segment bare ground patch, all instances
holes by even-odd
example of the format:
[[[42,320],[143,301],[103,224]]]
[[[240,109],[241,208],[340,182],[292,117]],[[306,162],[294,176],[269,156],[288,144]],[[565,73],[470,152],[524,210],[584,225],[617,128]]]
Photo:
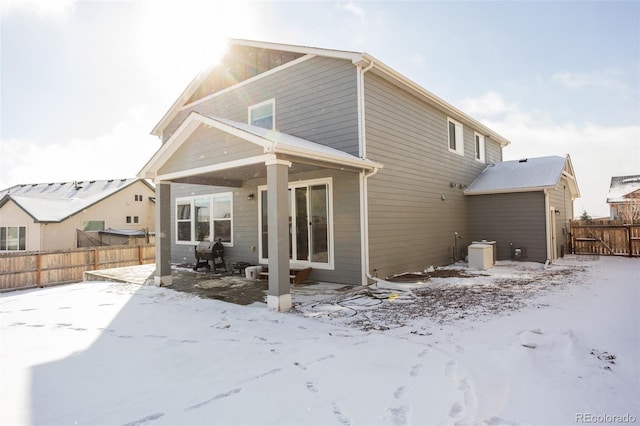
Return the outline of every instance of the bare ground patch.
[[[548,269],[509,265],[508,269],[497,266],[491,270],[483,272],[457,268],[440,268],[430,272],[427,280],[409,288],[389,286],[377,284],[350,294],[342,295],[312,306],[303,308],[303,314],[313,316],[325,316],[344,319],[345,323],[363,330],[386,330],[405,326],[414,321],[427,318],[438,324],[451,323],[468,317],[479,318],[486,316],[504,315],[528,305],[543,306],[535,301],[535,297],[560,286],[578,282],[584,267],[574,266]],[[407,283],[407,280],[398,280],[399,283]]]

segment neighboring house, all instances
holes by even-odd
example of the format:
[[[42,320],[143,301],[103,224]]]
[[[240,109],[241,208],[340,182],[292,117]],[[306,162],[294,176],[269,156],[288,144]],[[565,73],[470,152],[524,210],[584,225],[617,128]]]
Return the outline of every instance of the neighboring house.
[[[640,175],[633,175],[629,176],[615,176],[611,178],[610,188],[608,194],[607,199],[610,209],[610,218],[613,220],[638,221],[640,218]]]
[[[497,260],[518,259],[540,262],[552,261],[567,252],[569,240],[570,222],[574,214],[573,201],[580,196],[570,157],[552,156],[517,160],[490,164],[473,182],[464,192],[469,198],[469,223],[472,239],[496,241]]]
[[[75,248],[81,245],[100,245],[103,232],[108,243],[113,241],[114,234],[127,235],[126,240],[133,231],[139,231],[146,228],[150,232],[154,232],[154,205],[155,187],[143,178],[120,179],[57,183],[23,184],[0,191],[0,252],[54,250]],[[83,240],[92,240],[94,244],[86,243],[82,244]]]
[[[196,76],[152,131],[163,143],[138,175],[153,180],[157,188],[157,227],[165,232],[156,241],[156,282],[162,286],[171,284],[171,262],[194,262],[194,246],[201,240],[223,240],[227,260],[269,265],[269,306],[279,310],[290,307],[289,268],[313,267],[311,279],[357,285],[369,283],[376,278],[453,262],[453,248],[471,243],[470,198],[462,193],[488,164],[502,161],[502,150],[510,141],[366,53],[240,40],[233,40],[220,64]],[[480,232],[479,237],[492,238]]]

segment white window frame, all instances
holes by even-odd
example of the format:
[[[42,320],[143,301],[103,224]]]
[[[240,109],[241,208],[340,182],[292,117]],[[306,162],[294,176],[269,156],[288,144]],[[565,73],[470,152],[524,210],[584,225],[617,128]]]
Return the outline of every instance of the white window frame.
[[[3,228],[5,231],[5,245],[3,249],[0,244],[0,252],[9,252],[26,251],[28,239],[27,235],[28,227],[21,225],[8,225],[6,226],[0,226],[0,235]],[[9,232],[9,228],[17,228],[18,235],[17,239],[8,239]],[[24,227],[24,247],[22,250],[20,247],[20,229]],[[16,249],[8,249],[10,241],[13,245],[15,242]]]
[[[486,143],[485,136],[477,132],[474,132],[474,140],[475,160],[482,163],[486,163]]]
[[[326,270],[335,270],[334,243],[333,206],[333,188],[332,177],[327,178],[323,178],[293,182],[289,182],[288,187],[291,205],[291,209],[295,210],[295,188],[326,184],[327,186],[327,198],[328,242],[328,259],[327,263],[289,259],[290,267],[299,268],[309,267]],[[263,245],[262,236],[262,198],[263,194],[267,189],[267,185],[262,185],[258,187],[258,204],[259,208],[258,215],[258,236],[259,258],[259,263],[268,264],[268,258],[263,257],[262,249]],[[292,226],[296,222],[292,220]]]
[[[266,101],[256,104],[252,105],[248,107],[248,124],[252,125],[257,126],[257,125],[253,123],[253,119],[252,114],[254,110],[258,109],[267,105],[271,105],[272,121],[272,127],[268,130],[275,130],[276,126],[276,116],[275,97]]]
[[[447,116],[447,146],[449,151],[460,155],[464,156],[464,134],[463,125],[459,122]],[[450,124],[454,124],[455,131],[454,136],[455,149],[451,149],[451,133]]]
[[[207,199],[209,203],[209,209],[210,213],[209,224],[210,233],[209,237],[209,241],[213,241],[217,237],[213,235],[214,225],[214,221],[224,221],[228,220],[230,223],[230,242],[222,242],[223,246],[233,247],[234,237],[234,228],[233,224],[234,218],[233,192],[223,192],[225,193],[206,194],[176,198],[175,203],[175,243],[178,245],[193,245],[200,242],[197,238],[196,232],[195,201],[198,200]],[[229,198],[230,202],[230,218],[213,218],[213,205],[216,198]],[[190,232],[191,240],[178,240],[178,222],[190,222]],[[178,219],[178,209],[180,204],[186,204],[190,205],[190,219]]]

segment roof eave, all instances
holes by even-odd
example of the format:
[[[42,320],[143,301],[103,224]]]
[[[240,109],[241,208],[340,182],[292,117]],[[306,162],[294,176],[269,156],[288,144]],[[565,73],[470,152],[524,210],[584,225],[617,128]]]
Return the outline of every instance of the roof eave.
[[[464,122],[482,132],[485,137],[489,137],[499,143],[501,147],[505,147],[511,143],[510,141],[462,111],[450,104],[392,68],[368,54],[364,52],[363,56],[369,63],[373,62],[375,68],[406,86],[415,92],[419,94],[430,103],[436,106],[454,118]]]

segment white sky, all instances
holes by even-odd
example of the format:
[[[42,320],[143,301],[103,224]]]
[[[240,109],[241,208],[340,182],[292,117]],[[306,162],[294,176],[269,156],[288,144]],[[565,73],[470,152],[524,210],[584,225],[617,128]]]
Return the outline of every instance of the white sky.
[[[582,196],[575,204],[577,214],[585,210],[593,216],[608,215],[606,197],[611,176],[640,173],[640,2],[348,2],[136,1],[2,0],[0,44],[1,61],[0,148],[0,190],[15,184],[134,177],[160,144],[149,132],[199,70],[217,58],[227,38],[232,37],[368,52],[513,141],[504,151],[505,160],[546,155],[571,155]]]

